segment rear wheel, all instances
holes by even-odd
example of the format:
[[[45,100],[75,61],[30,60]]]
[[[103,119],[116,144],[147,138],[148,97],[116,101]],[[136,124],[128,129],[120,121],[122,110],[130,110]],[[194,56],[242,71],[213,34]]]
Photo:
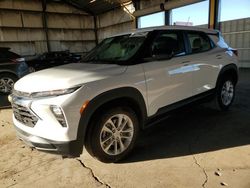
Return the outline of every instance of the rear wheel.
[[[100,115],[101,116],[100,120],[93,124],[92,130],[88,132],[88,138],[86,142],[86,148],[88,152],[99,160],[103,162],[115,162],[125,157],[132,149],[135,143],[136,138],[138,133],[138,121],[136,115],[133,110],[127,107],[120,107],[118,108],[114,108],[105,112]]]
[[[221,110],[228,110],[229,108],[232,104],[234,100],[235,96],[235,81],[230,77],[226,77],[222,79],[219,81],[216,93],[216,99],[215,97],[216,102],[216,106]]]
[[[17,80],[18,78],[15,76],[11,74],[5,73],[4,74],[0,74],[0,92],[6,94],[8,94],[12,92],[14,85],[14,84]]]

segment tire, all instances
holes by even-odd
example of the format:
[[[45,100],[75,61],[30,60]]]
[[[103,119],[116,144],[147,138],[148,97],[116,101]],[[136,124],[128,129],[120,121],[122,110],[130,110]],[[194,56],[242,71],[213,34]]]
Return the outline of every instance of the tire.
[[[18,79],[17,76],[7,73],[2,73],[4,74],[0,74],[0,93],[7,94],[11,93],[14,87],[14,84],[17,80]]]
[[[124,158],[133,148],[138,134],[139,128],[137,116],[133,110],[127,107],[116,107],[107,111],[103,111],[103,113],[99,113],[100,117],[98,121],[90,125],[92,129],[88,133],[86,142],[85,146],[88,152],[94,157],[103,162],[107,163],[116,162]]]
[[[235,96],[235,86],[236,82],[229,76],[225,76],[227,77],[222,78],[218,83],[216,90],[216,94],[215,99],[216,107],[218,110],[225,111],[229,109],[229,108],[232,104],[234,100]]]

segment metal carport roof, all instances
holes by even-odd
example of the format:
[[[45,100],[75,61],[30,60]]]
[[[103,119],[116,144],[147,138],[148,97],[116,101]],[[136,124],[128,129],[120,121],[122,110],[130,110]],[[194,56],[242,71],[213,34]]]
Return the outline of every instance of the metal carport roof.
[[[83,10],[88,13],[93,15],[97,15],[111,10],[121,6],[121,4],[126,3],[132,1],[130,0],[63,0],[63,1],[68,3],[78,8]],[[57,1],[59,0],[55,0]]]

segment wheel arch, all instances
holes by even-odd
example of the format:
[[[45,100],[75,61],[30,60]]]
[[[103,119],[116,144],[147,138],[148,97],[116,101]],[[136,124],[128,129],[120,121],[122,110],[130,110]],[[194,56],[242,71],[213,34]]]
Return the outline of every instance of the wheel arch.
[[[238,67],[234,64],[229,64],[231,65],[227,65],[222,68],[219,73],[216,84],[216,88],[218,86],[219,82],[222,78],[226,76],[231,76],[234,80],[236,85],[236,82],[237,84],[239,78],[238,73]]]
[[[9,74],[14,76],[18,78],[18,75],[14,72],[6,70],[1,70],[0,72],[0,76],[2,74]]]
[[[79,143],[83,146],[86,136],[87,133],[90,129],[91,123],[98,114],[111,105],[112,107],[126,105],[132,108],[135,112],[138,117],[139,125],[141,129],[144,129],[144,125],[147,117],[147,114],[146,103],[141,93],[138,89],[131,87],[123,87],[121,88],[113,89],[100,94],[91,100],[82,114],[79,122],[77,134],[77,139]]]

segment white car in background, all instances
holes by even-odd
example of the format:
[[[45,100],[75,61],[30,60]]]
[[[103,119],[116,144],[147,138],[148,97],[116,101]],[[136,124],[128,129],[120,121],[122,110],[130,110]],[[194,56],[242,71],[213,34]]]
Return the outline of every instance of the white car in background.
[[[139,131],[144,129],[173,110],[189,103],[200,100],[214,100],[220,110],[227,110],[233,102],[235,94],[235,86],[238,80],[237,57],[224,41],[218,31],[191,27],[168,26],[136,30],[130,33],[119,35],[105,39],[85,57],[82,63],[69,64],[33,73],[21,79],[15,84],[13,93],[10,97],[14,113],[13,118],[18,137],[30,146],[44,151],[58,153],[62,155],[77,157],[81,154],[84,146],[91,155],[104,162],[115,162],[123,158],[130,152],[134,145]]]

